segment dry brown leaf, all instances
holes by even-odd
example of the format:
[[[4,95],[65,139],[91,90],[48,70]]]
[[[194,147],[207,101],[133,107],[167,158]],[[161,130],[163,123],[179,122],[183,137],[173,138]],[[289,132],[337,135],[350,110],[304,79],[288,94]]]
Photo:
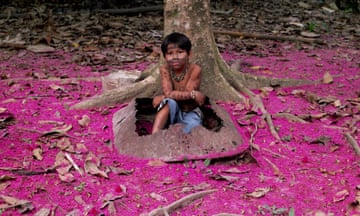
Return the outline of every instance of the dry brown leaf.
[[[349,195],[350,194],[348,190],[344,189],[345,190],[342,190],[336,193],[335,196],[334,198],[333,196],[333,202],[339,202],[345,200]]]
[[[117,216],[118,215],[117,212],[114,202],[109,202],[108,207],[108,211],[110,216]]]
[[[70,163],[69,165],[57,168],[56,171],[57,171],[59,175],[64,175],[70,172],[70,170],[72,167],[72,166]]]
[[[0,191],[4,190],[10,186],[12,184],[9,182],[2,182],[4,183],[0,183]]]
[[[66,133],[72,129],[72,125],[70,124],[68,125],[64,125],[64,126],[59,128],[55,128],[41,135],[41,137],[50,136],[61,136],[66,135]]]
[[[101,176],[105,178],[109,178],[108,177],[107,173],[101,170],[100,171],[99,165],[100,167],[100,161],[94,154],[90,152],[87,156],[84,167],[85,168],[85,172],[92,175]]]
[[[259,198],[265,196],[269,191],[270,193],[271,189],[270,187],[265,187],[267,188],[256,188],[255,191],[251,192],[252,193],[248,193],[245,195],[251,197],[255,198]]]
[[[152,198],[158,201],[163,202],[167,202],[167,199],[159,194],[158,194],[154,192],[153,192],[149,194],[151,198]]]
[[[74,148],[71,143],[70,139],[66,137],[62,137],[61,139],[56,142],[56,147],[60,149],[61,150],[69,152],[75,152],[74,149]]]
[[[342,104],[340,100],[338,99],[334,101],[334,106],[336,107],[340,107]]]
[[[57,167],[63,165],[69,165],[69,161],[65,158],[65,156],[64,152],[60,151],[60,153],[59,151],[55,158],[55,162],[54,166]]]
[[[33,155],[35,159],[40,161],[43,159],[42,152],[43,154],[43,150],[40,148],[35,148],[32,152]]]
[[[167,166],[167,164],[161,160],[159,159],[155,159],[153,160],[149,160],[147,164],[149,166],[156,167],[160,167]]]
[[[79,120],[78,121],[79,125],[82,127],[87,127],[89,125],[90,121],[90,117],[86,115],[83,115],[81,119]]]
[[[262,66],[251,66],[250,68],[253,70],[257,70],[262,69]]]
[[[0,183],[6,182],[9,181],[14,180],[17,178],[10,176],[6,175],[2,175],[1,177],[0,175]]]
[[[55,50],[55,48],[48,46],[44,44],[39,44],[35,45],[31,45],[27,47],[27,50],[31,51],[35,53],[41,53],[54,52]]]
[[[301,36],[309,38],[316,38],[320,37],[320,34],[318,34],[311,32],[306,32],[304,31],[300,33],[301,35]]]
[[[5,104],[8,103],[13,103],[17,101],[17,100],[13,98],[8,98],[10,99],[3,100],[1,103]]]
[[[108,177],[107,173],[99,169],[97,165],[92,161],[86,161],[85,164],[85,171],[90,174],[92,175],[101,176],[105,178],[109,178]]]
[[[21,213],[23,213],[31,210],[34,209],[34,208],[31,202],[26,200],[22,200],[9,196],[4,195],[0,195],[0,197],[5,203],[0,206],[0,210],[1,209],[15,208],[14,207],[18,208]]]
[[[83,143],[77,143],[76,146],[76,153],[87,153],[88,151],[88,150],[85,144]]]
[[[50,88],[54,90],[59,90],[64,91],[64,88],[58,85],[54,84],[50,84]]]
[[[216,180],[223,180],[227,181],[232,182],[239,180],[241,178],[234,176],[227,175],[215,174],[217,175],[213,175],[212,178]]]
[[[323,83],[325,84],[329,84],[334,82],[332,81],[334,81],[332,76],[329,72],[325,72],[324,76],[323,77]]]
[[[0,114],[6,112],[7,110],[7,108],[0,107]]]
[[[59,177],[61,181],[69,183],[75,181],[75,177],[70,173],[65,173],[67,174],[61,175],[59,173]]]
[[[51,212],[51,209],[45,208],[41,208],[39,211],[34,214],[34,216],[49,216]]]
[[[135,171],[134,169],[128,170],[122,168],[116,167],[109,167],[111,171],[115,174],[120,175],[130,175]]]
[[[228,169],[221,172],[228,173],[241,174],[250,172],[250,169],[240,170],[237,168],[232,168]]]

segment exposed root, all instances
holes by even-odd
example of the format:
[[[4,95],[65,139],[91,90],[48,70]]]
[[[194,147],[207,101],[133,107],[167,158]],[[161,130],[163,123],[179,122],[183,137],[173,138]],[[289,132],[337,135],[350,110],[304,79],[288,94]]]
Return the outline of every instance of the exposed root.
[[[314,43],[323,45],[326,44],[324,41],[316,39],[312,39],[295,37],[282,36],[272,35],[268,35],[252,33],[238,32],[226,31],[214,30],[213,33],[216,34],[220,34],[233,36],[245,38],[249,38],[260,39],[271,40],[290,41],[299,42],[310,43]]]
[[[308,123],[307,121],[303,120],[303,119],[296,116],[292,114],[288,113],[276,113],[278,114],[273,114],[273,117],[280,118],[285,118],[291,121],[299,123]]]
[[[144,216],[164,216],[169,215],[177,209],[182,208],[188,205],[194,201],[203,197],[216,191],[218,191],[216,189],[212,189],[212,190],[201,191],[196,193],[191,194],[184,197],[164,207],[160,207],[151,211],[152,212],[145,214],[141,214]]]
[[[263,159],[268,163],[270,164],[273,170],[275,176],[276,176],[282,179],[284,178],[284,175],[276,165],[268,159],[264,157]]]
[[[353,136],[348,132],[347,132],[345,133],[344,134],[344,135],[347,139],[349,143],[353,148],[355,152],[359,157],[360,155],[360,149],[359,145]]]
[[[249,142],[250,146],[248,147],[250,147],[250,151],[252,151],[254,149],[259,150],[257,145],[254,144],[254,139],[256,132],[257,134],[258,128],[257,124],[255,124],[255,128],[253,132],[251,134]]]
[[[253,110],[255,111],[260,110],[261,114],[262,112],[263,117],[266,121],[268,125],[269,129],[271,133],[276,139],[276,140],[281,141],[281,139],[276,130],[272,120],[271,116],[267,111],[259,95],[255,95],[254,93],[244,86],[241,89],[243,92],[249,96],[251,104],[253,105]]]
[[[72,109],[85,109],[97,107],[113,105],[122,103],[127,102],[136,97],[149,97],[153,96],[156,92],[158,88],[156,84],[157,80],[159,76],[159,73],[155,73],[159,70],[153,71],[154,73],[150,76],[145,79],[122,87],[107,91],[104,93],[93,97],[88,100],[82,101],[69,108]]]

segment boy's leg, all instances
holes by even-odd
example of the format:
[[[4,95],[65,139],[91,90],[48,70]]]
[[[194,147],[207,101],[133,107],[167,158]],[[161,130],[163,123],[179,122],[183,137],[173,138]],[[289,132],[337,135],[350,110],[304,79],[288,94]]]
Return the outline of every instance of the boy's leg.
[[[154,133],[164,128],[168,121],[172,124],[176,123],[178,121],[179,109],[178,105],[176,101],[172,99],[166,98],[161,102],[160,107],[154,121],[152,133]]]
[[[184,115],[184,119],[182,121],[185,125],[183,129],[183,132],[186,133],[190,133],[193,128],[202,124],[202,116],[197,113],[192,111],[192,112],[187,113]]]
[[[152,130],[152,133],[155,133],[164,128],[168,120],[169,116],[169,105],[167,104],[165,104],[164,107],[157,112],[154,122]]]

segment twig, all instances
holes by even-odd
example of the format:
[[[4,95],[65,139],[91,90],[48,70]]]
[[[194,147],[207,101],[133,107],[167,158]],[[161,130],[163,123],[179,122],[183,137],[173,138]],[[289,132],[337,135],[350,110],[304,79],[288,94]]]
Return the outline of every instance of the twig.
[[[15,170],[11,170],[12,173],[19,175],[29,176],[40,175],[52,173],[54,173],[57,167],[53,167],[43,170],[27,170],[21,169]]]
[[[345,133],[344,134],[344,135],[347,139],[349,143],[353,148],[355,152],[359,157],[360,155],[360,148],[357,142],[353,136],[348,132],[347,132]]]
[[[92,12],[99,13],[116,14],[129,14],[140,13],[151,12],[162,11],[163,9],[163,5],[155,5],[157,6],[141,7],[132,8],[120,9],[109,9],[95,10]]]
[[[257,124],[255,124],[255,128],[253,132],[251,134],[249,142],[250,146],[250,151],[252,151],[254,149],[259,150],[255,145],[253,141],[254,141],[254,137],[258,130],[258,128]]]
[[[79,167],[74,161],[71,156],[67,153],[65,153],[65,156],[72,165],[76,171],[78,171],[81,176],[83,176],[83,172],[82,171]]]
[[[263,39],[267,40],[271,40],[290,41],[295,41],[307,43],[316,43],[322,45],[326,44],[325,43],[324,41],[316,39],[312,39],[295,37],[282,36],[272,35],[268,35],[252,33],[238,32],[227,31],[213,30],[213,33],[216,34],[220,34],[232,36],[247,38]]]
[[[274,173],[274,175],[280,177],[280,178],[284,178],[284,175],[283,174],[277,166],[268,159],[264,157],[264,159],[266,162],[270,164],[273,169]]]
[[[288,159],[290,158],[286,156],[275,152],[269,149],[265,148],[260,148],[263,150],[271,154],[275,157],[283,158]]]
[[[276,113],[278,114],[273,114],[274,117],[280,117],[285,118],[291,121],[301,123],[308,123],[308,122],[292,114],[288,113]]]
[[[195,193],[188,195],[164,207],[161,207],[153,210],[149,213],[144,215],[149,216],[158,216],[169,215],[177,209],[184,207],[188,205],[192,202],[216,191],[218,191],[215,189],[211,189],[213,190],[208,190]]]

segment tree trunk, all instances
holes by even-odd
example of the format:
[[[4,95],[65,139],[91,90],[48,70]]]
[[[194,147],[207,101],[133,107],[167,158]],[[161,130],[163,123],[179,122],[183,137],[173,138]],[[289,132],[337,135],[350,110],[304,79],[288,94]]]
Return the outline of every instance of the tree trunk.
[[[214,100],[226,100],[238,102],[242,100],[242,96],[229,84],[220,71],[219,62],[223,61],[218,51],[211,28],[210,5],[209,0],[191,0],[193,1],[184,0],[172,1],[168,0],[165,2],[164,15],[164,36],[175,31],[185,33],[191,40],[193,45],[192,54],[192,61],[198,64],[202,67],[202,80],[201,91]]]

